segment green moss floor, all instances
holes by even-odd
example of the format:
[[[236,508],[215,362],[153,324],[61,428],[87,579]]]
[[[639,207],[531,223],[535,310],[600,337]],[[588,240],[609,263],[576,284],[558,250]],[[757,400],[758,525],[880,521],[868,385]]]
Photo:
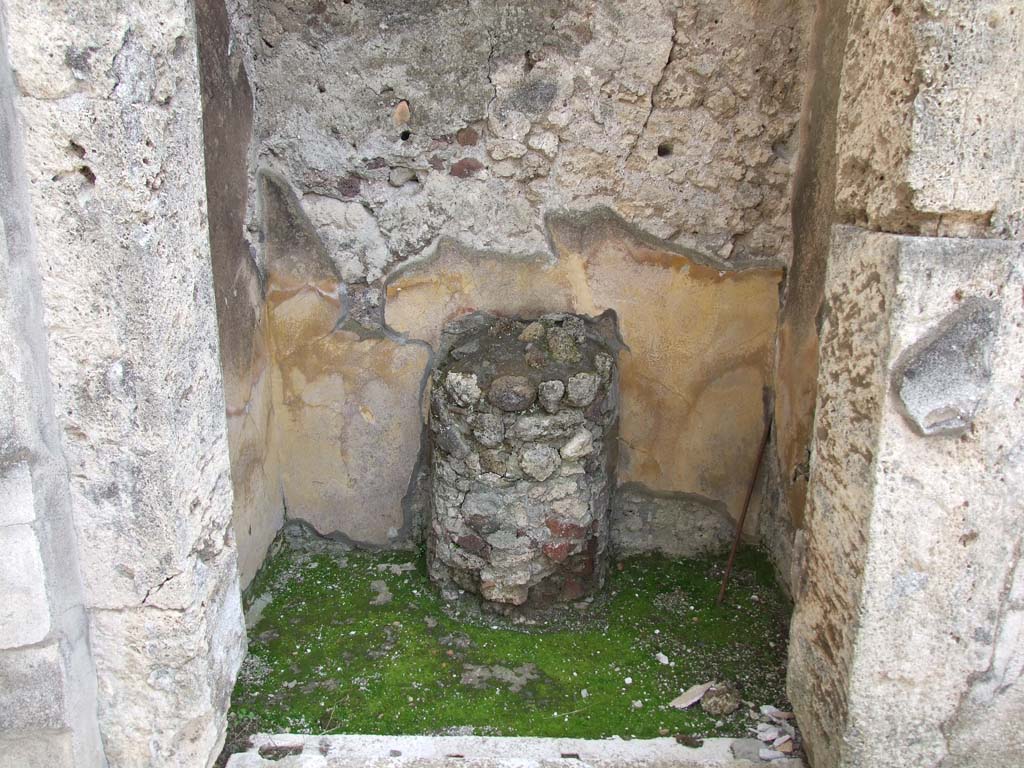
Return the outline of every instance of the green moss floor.
[[[589,738],[649,738],[670,733],[700,736],[742,736],[749,722],[746,707],[718,721],[697,707],[681,712],[667,705],[683,689],[709,680],[734,681],[747,702],[784,708],[785,642],[790,608],[774,583],[769,563],[758,550],[741,550],[724,606],[714,606],[722,566],[721,559],[671,560],[656,556],[635,557],[613,564],[604,595],[540,626],[483,614],[468,605],[448,606],[428,580],[423,559],[411,553],[373,553],[321,547],[314,551],[285,544],[267,563],[245,600],[260,616],[249,630],[249,651],[234,692],[229,720],[229,747],[254,732],[508,735]]]

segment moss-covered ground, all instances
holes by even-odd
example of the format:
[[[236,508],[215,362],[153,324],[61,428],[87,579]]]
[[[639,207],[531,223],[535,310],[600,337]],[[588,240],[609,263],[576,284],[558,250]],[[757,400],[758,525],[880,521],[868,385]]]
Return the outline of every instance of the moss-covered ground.
[[[717,721],[697,707],[681,712],[667,706],[684,688],[710,680],[736,682],[745,701],[784,708],[785,640],[790,608],[773,582],[770,565],[758,550],[740,551],[725,604],[715,607],[722,559],[671,560],[655,556],[634,557],[612,565],[605,593],[586,606],[569,607],[562,617],[536,626],[480,613],[466,605],[449,607],[428,580],[422,556],[337,550],[306,551],[285,545],[271,558],[248,593],[247,602],[263,609],[250,631],[249,653],[234,692],[229,728],[234,740],[254,731],[321,733],[405,734],[465,733],[593,738],[612,736],[646,738],[667,734],[745,735],[747,708]]]

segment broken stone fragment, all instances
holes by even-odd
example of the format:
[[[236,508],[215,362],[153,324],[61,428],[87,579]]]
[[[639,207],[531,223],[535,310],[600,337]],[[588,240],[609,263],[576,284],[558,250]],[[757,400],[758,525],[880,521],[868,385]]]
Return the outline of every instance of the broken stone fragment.
[[[445,389],[454,402],[463,407],[469,407],[478,401],[482,393],[478,385],[477,376],[471,373],[461,373],[453,371],[448,373],[445,379]]]
[[[514,548],[518,542],[515,533],[501,529],[487,536],[486,540],[489,545],[499,550],[506,550]],[[508,574],[502,574],[503,578],[508,576]]]
[[[894,386],[903,408],[904,415],[917,432],[925,436],[962,433],[969,427],[988,390],[991,378],[991,356],[999,321],[999,306],[993,301],[976,298],[965,301],[964,305],[945,320],[923,341],[906,352],[898,363]]]
[[[466,521],[469,526],[478,533],[486,536],[494,533],[500,529],[500,522],[493,517],[477,514],[469,516]]]
[[[543,415],[525,415],[520,417],[512,428],[512,433],[516,438],[526,441],[546,439],[571,435],[577,427],[583,423],[584,417],[580,410],[561,410],[557,414]]]
[[[438,430],[436,441],[437,445],[444,451],[457,459],[462,459],[468,456],[472,451],[468,443],[455,426],[445,425]]]
[[[504,427],[501,417],[496,414],[476,414],[471,421],[473,435],[481,444],[488,448],[496,448],[504,441]]]
[[[481,467],[485,472],[492,473],[500,476],[508,474],[508,463],[511,456],[506,452],[495,450],[487,450],[480,453]]]
[[[701,699],[701,707],[708,714],[714,717],[721,717],[735,712],[742,704],[738,689],[730,682],[725,683],[717,684],[706,691]]]
[[[606,385],[610,382],[613,365],[613,358],[609,355],[600,351],[594,358],[594,363],[602,382]]]
[[[526,352],[524,356],[527,363],[531,368],[541,369],[547,366],[549,362],[548,356],[543,350],[536,348],[531,348]]]
[[[565,386],[561,380],[552,380],[540,383],[538,387],[538,394],[541,406],[549,413],[554,413],[558,411],[560,403],[565,391]]]
[[[479,133],[472,127],[467,126],[458,130],[456,134],[456,141],[461,146],[472,146],[476,145],[479,139]]]
[[[587,372],[580,372],[571,377],[568,382],[567,397],[570,403],[578,407],[586,407],[592,403],[599,387],[599,381],[595,374]]]
[[[524,473],[538,481],[544,481],[552,475],[560,463],[559,455],[554,449],[546,445],[530,444],[525,447],[520,455],[520,466]]]
[[[670,702],[669,706],[676,709],[685,709],[695,704],[702,699],[705,694],[715,685],[714,681],[692,686]]]
[[[547,345],[552,358],[557,361],[564,364],[570,364],[579,362],[581,358],[581,353],[573,334],[565,328],[556,326],[547,330]]]
[[[393,115],[393,122],[396,127],[400,127],[403,126],[409,122],[411,115],[410,107],[408,101],[403,99],[396,106]]]
[[[544,338],[546,331],[544,325],[538,321],[534,321],[527,325],[527,326],[518,337],[520,341],[527,342],[533,342],[538,341]]]
[[[477,476],[482,472],[482,468],[480,460],[479,454],[472,450],[468,455],[463,458],[463,464],[466,470],[465,474],[469,479]]]
[[[545,556],[556,562],[562,562],[567,558],[570,552],[571,545],[567,542],[548,542],[543,545],[542,550]]]
[[[594,445],[593,436],[589,430],[584,427],[580,427],[569,439],[560,450],[561,457],[568,460],[577,459],[590,454],[593,450]]]
[[[508,603],[514,605],[522,605],[528,599],[529,588],[523,584],[512,584],[487,580],[482,580],[480,584],[480,593],[484,599],[500,603]]]
[[[555,134],[545,131],[534,131],[528,138],[527,142],[528,146],[539,151],[549,158],[554,157],[558,147],[558,139]]]
[[[478,339],[475,339],[450,351],[450,356],[457,361],[474,355],[479,352],[480,347],[480,343]]]
[[[412,181],[416,180],[416,174],[414,170],[406,167],[396,167],[390,171],[388,180],[390,185],[394,187],[400,187]]]
[[[537,394],[535,387],[525,376],[502,376],[494,380],[487,395],[488,402],[500,409],[507,412],[517,412],[526,410],[533,404]]]
[[[370,604],[374,606],[379,606],[391,602],[393,596],[384,580],[373,580],[370,584],[371,589],[375,592],[375,597],[371,600]]]
[[[582,538],[585,534],[587,529],[583,526],[555,518],[548,518],[545,523],[552,535],[563,538],[578,539]]]
[[[455,543],[462,549],[474,555],[480,555],[486,551],[488,547],[486,542],[479,536],[472,534],[458,536]]]

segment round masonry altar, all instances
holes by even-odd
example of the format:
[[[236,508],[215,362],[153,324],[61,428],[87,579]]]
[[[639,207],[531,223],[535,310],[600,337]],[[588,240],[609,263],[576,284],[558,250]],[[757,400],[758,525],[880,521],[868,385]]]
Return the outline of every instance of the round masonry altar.
[[[429,537],[429,570],[432,579],[446,589],[460,589],[475,593],[494,606],[540,607],[584,597],[601,587],[607,569],[608,509],[613,477],[618,407],[614,323],[608,316],[593,320],[575,315],[551,314],[529,322],[477,314],[462,319],[446,328],[443,349],[449,350],[432,377],[430,420],[432,498]]]

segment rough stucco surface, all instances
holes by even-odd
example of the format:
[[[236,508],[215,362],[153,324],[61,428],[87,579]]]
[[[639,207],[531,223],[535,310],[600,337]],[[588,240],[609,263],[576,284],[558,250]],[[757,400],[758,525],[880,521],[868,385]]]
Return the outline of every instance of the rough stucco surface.
[[[244,233],[248,190],[248,159],[252,121],[252,94],[238,45],[233,41],[224,0],[201,0],[195,4],[203,113],[203,140],[212,268],[218,320],[220,353],[227,411],[233,494],[233,526],[236,536],[241,584],[245,588],[255,574],[284,519],[277,452],[278,448],[271,390],[271,363],[267,340],[263,282]]]
[[[805,53],[806,4],[781,0],[765,3],[636,0],[630,3],[540,0],[532,3],[425,1],[325,4],[260,2],[242,5],[236,15],[247,29],[257,106],[257,161],[277,169],[302,191],[311,207],[324,207],[318,229],[339,246],[333,255],[345,280],[375,282],[391,264],[420,255],[442,235],[455,236],[469,246],[528,252],[544,249],[543,211],[607,205],[659,237],[720,254],[785,260],[789,254],[788,193],[793,142],[802,93],[798,77]]]
[[[208,764],[219,749],[228,698],[244,646],[234,542],[230,531],[231,491],[207,232],[195,35],[190,4],[180,2],[80,4],[11,0],[6,3],[11,64],[19,91],[16,103],[22,122],[48,343],[48,367],[68,470],[92,652],[96,662],[98,714],[107,759],[112,766],[199,766]]]
[[[420,355],[390,331],[435,344],[444,320],[475,308],[525,316],[574,307],[599,314],[592,297],[578,295],[580,274],[555,268],[545,219],[549,212],[606,206],[674,246],[691,246],[741,265],[785,263],[789,256],[789,186],[800,100],[808,9],[803,3],[681,2],[592,3],[543,1],[531,4],[430,2],[338,5],[238,3],[230,7],[255,85],[253,165],[270,168],[298,202],[288,216],[303,224],[274,233],[265,199],[252,196],[250,232],[269,280],[290,286],[268,298],[277,380],[275,416],[288,515],[314,521],[317,528],[373,544],[391,543],[409,520],[400,503],[409,487],[420,425],[413,426],[409,403],[416,377],[404,361]],[[701,365],[716,384],[695,390],[685,409],[691,421],[686,435],[706,434],[697,462],[666,458],[679,446],[666,425],[653,457],[636,453],[629,478],[661,491],[695,493],[736,513],[757,439],[766,376],[761,359],[746,367]],[[397,355],[373,392],[344,374],[330,380],[307,365],[326,350],[304,345],[301,356],[280,338],[286,311],[293,330],[302,310],[316,313],[359,336],[362,349],[373,339],[374,359]],[[665,283],[646,287],[655,294],[692,288],[685,275],[640,267],[629,277],[607,273],[632,262],[624,249],[611,249],[595,282],[599,294],[624,290],[628,280],[661,274]],[[445,277],[424,277],[417,285],[418,302],[395,301],[397,291],[411,291],[409,270],[384,293],[384,280],[402,261],[435,260]],[[764,323],[738,342],[751,351],[771,342],[775,310],[755,301],[754,317],[736,319],[736,328]],[[278,255],[288,249],[314,253],[320,299],[289,295],[310,266]],[[723,498],[723,477],[703,477],[711,449],[739,451],[716,466],[741,467]],[[330,347],[338,365],[360,348],[338,331],[316,342]],[[352,456],[315,460],[297,450],[312,434],[314,444],[336,456],[340,442]],[[372,479],[350,474],[343,465],[368,459],[381,470]],[[712,423],[732,396],[744,403],[724,425]],[[380,438],[361,446],[355,427],[381,431]],[[337,413],[352,434],[342,438],[326,414]],[[693,334],[707,341],[720,329],[702,325]],[[659,409],[670,399],[668,391],[648,397]],[[636,301],[625,296],[599,299],[608,305]],[[381,523],[373,531],[362,529],[368,515]],[[644,419],[638,404],[627,419]],[[317,408],[295,394],[308,391]],[[729,438],[737,432],[745,436],[738,447]],[[361,415],[353,427],[345,409]],[[662,355],[643,353],[648,366]],[[634,343],[647,331],[635,328]]]
[[[662,492],[692,494],[737,515],[759,437],[777,305],[778,266],[790,258],[789,196],[810,8],[804,2],[589,2],[542,0],[529,4],[433,1],[412,3],[237,2],[229,5],[239,50],[244,50],[255,99],[251,164],[287,194],[270,201],[263,181],[251,185],[248,231],[265,276],[275,398],[269,422],[276,435],[286,513],[313,522],[317,530],[375,544],[394,544],[409,532],[409,499],[422,427],[420,382],[431,360],[426,343],[434,347],[444,321],[474,308],[524,316],[575,308],[593,314],[653,295],[666,297],[661,311],[695,319],[681,343],[662,333],[638,354],[631,387],[647,394],[624,415],[636,438],[626,478]],[[551,214],[605,207],[663,241],[655,250],[694,247],[745,287],[706,323],[691,316],[714,300],[715,266],[697,278],[692,267],[634,263],[633,245],[594,247],[585,271],[579,256],[552,242]],[[671,404],[670,367],[687,361],[700,371],[683,404]],[[652,304],[648,313],[631,315],[630,344],[645,345],[659,310]],[[693,341],[736,350],[688,361]],[[677,454],[681,440],[701,436],[693,462]],[[395,269],[412,262],[434,264],[441,273]],[[371,386],[355,368],[371,362],[378,368]],[[645,408],[668,409],[670,420],[651,420]],[[329,376],[319,357],[327,355],[339,371]],[[376,466],[371,476],[347,467]],[[683,438],[671,432],[684,417]]]
[[[1020,237],[1024,231],[1024,176],[1021,172],[1024,143],[1019,127],[1024,121],[1024,59],[1019,55],[1024,43],[1024,14],[1014,0],[918,0],[896,4],[883,0],[853,0],[850,4],[850,34],[845,57],[839,115],[837,210],[841,221],[888,231],[944,235]]]
[[[826,291],[828,308],[822,336],[822,371],[819,379],[818,422],[808,504],[808,562],[792,625],[789,689],[815,764],[852,766],[1003,766],[1024,761],[1019,724],[1024,715],[1022,635],[1020,494],[1024,483],[1020,372],[1023,322],[1021,244],[986,240],[910,238],[835,228]],[[998,328],[990,350],[991,380],[969,430],[961,435],[920,435],[904,415],[896,386],[906,359],[937,338],[968,302],[998,303]],[[935,398],[958,396],[938,380]]]

